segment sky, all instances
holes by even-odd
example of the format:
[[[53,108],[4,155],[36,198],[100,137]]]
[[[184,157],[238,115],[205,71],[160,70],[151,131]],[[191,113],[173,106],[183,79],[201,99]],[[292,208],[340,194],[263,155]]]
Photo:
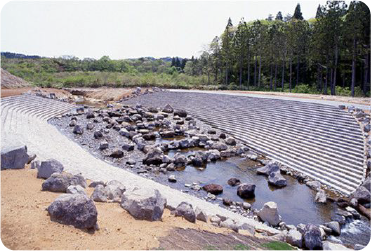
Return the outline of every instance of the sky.
[[[324,5],[326,1],[312,1],[152,1],[124,1],[106,2],[91,1],[75,2],[71,1],[57,2],[46,1],[8,2],[1,9],[1,41],[0,48],[2,52],[6,51],[50,57],[58,57],[64,55],[73,55],[83,59],[87,57],[98,59],[106,54],[112,59],[134,58],[151,56],[157,58],[171,56],[187,57],[198,56],[201,50],[207,46],[215,36],[219,36],[223,31],[230,16],[235,26],[242,17],[247,21],[267,18],[269,14],[276,15],[279,10],[284,16],[288,13],[293,14],[296,4],[300,3],[302,12],[305,19],[314,18],[319,4]]]

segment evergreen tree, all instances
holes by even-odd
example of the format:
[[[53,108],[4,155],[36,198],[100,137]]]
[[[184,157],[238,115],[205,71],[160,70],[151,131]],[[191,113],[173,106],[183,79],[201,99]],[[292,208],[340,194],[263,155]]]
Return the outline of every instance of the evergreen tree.
[[[283,21],[283,17],[281,11],[279,11],[276,16],[275,20]]]
[[[317,19],[323,16],[323,14],[322,10],[321,5],[318,5],[316,14],[315,18]]]
[[[294,13],[293,18],[298,20],[302,20],[304,19],[302,15],[300,4],[298,3],[295,9]]]

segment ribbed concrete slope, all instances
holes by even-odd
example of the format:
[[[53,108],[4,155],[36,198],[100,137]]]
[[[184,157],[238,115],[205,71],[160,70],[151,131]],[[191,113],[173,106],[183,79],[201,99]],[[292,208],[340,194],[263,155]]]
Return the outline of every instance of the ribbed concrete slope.
[[[339,190],[346,194],[352,193],[362,181],[364,169],[364,144],[360,127],[350,114],[333,106],[305,102],[226,95],[218,94],[174,92],[161,92],[138,97],[125,102],[129,104],[140,103],[144,105],[162,107],[169,103],[175,108],[184,108],[192,115],[217,128],[224,130],[228,133],[245,142],[251,147],[265,154],[275,160]]]

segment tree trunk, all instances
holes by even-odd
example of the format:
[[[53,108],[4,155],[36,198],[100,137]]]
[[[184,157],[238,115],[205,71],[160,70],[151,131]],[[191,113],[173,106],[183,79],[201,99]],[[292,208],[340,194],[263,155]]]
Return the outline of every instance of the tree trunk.
[[[369,83],[369,65],[370,55],[367,51],[366,59],[365,60],[364,73],[363,84],[364,82],[363,89],[364,95],[366,95],[368,91],[368,90],[367,86],[368,87],[367,83]]]
[[[259,57],[259,71],[258,82],[258,86],[260,89],[261,79],[261,54]]]
[[[282,64],[282,83],[281,81],[282,93],[284,90],[284,76],[285,66],[285,62],[283,59]]]
[[[271,63],[271,67],[270,80],[270,90],[274,89],[273,88],[273,66]]]
[[[275,68],[274,83],[274,90],[276,91],[277,76],[277,63],[275,63]]]
[[[336,43],[335,48],[335,62],[333,74],[334,74],[333,77],[332,82],[331,95],[336,95],[336,88],[337,76],[337,72],[338,56],[338,46]]]
[[[257,81],[256,83],[257,77],[257,59],[255,56],[255,60],[254,75],[254,85],[256,88],[257,85]]]
[[[352,72],[351,89],[351,96],[354,97],[355,93],[355,89],[356,73],[356,48],[357,42],[355,38],[353,40],[353,48],[352,65]]]
[[[290,67],[289,65],[290,69],[290,74],[289,87],[291,93],[292,87],[292,58],[290,58]]]
[[[240,89],[242,89],[242,57],[240,57],[240,61],[239,74],[240,72],[239,77],[239,81]]]
[[[225,79],[225,83],[227,87],[228,85],[228,65],[226,68]]]
[[[297,70],[296,74],[297,72],[296,76],[297,74],[296,79],[296,85],[300,84],[299,83],[299,72],[300,66],[299,55],[297,58]]]

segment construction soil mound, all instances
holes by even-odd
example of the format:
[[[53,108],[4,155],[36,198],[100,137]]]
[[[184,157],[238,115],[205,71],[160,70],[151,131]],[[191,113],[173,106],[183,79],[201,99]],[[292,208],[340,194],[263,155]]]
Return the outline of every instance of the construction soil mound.
[[[4,89],[15,88],[26,87],[30,87],[30,84],[26,81],[23,79],[13,75],[7,71],[1,68],[1,88]]]

